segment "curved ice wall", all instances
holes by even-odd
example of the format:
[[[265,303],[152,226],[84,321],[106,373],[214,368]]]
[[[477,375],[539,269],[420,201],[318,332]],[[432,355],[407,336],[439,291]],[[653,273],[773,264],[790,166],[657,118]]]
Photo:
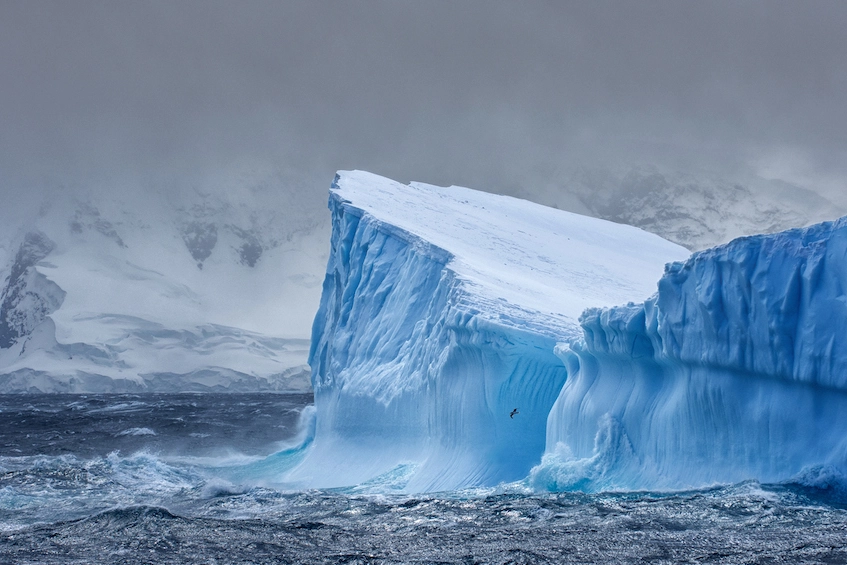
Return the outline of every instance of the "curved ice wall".
[[[403,185],[366,172],[339,172],[328,200],[333,224],[330,256],[320,307],[314,322],[310,360],[317,412],[316,435],[306,459],[287,479],[311,486],[355,485],[375,480],[414,492],[494,484],[523,478],[542,458],[548,414],[566,379],[566,368],[553,352],[557,341],[579,336],[578,316],[587,306],[612,304],[649,297],[666,261],[687,257],[688,251],[641,230],[458,187],[443,188],[420,184]]]
[[[817,473],[847,473],[847,217],[837,221],[771,235],[741,238],[723,246],[696,253],[684,263],[669,264],[656,295],[642,304],[586,311],[581,320],[585,337],[558,350],[570,373],[548,421],[546,460],[531,474],[536,486],[553,489],[675,488],[752,479],[769,482]]]

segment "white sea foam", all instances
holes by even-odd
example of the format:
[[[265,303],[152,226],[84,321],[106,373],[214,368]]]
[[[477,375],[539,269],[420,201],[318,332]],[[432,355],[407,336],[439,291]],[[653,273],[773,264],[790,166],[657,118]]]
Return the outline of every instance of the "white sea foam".
[[[155,436],[158,434],[153,430],[146,427],[134,427],[122,431],[115,435],[120,436]]]

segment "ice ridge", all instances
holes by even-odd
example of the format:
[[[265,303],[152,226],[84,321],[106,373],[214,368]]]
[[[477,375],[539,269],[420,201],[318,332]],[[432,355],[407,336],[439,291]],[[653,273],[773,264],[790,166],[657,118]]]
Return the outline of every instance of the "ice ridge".
[[[772,235],[750,236],[692,255],[687,261],[670,264],[659,283],[657,294],[641,304],[587,310],[582,317],[583,338],[557,347],[569,374],[548,420],[545,462],[533,470],[532,479],[537,487],[553,489],[681,488],[754,479],[766,482],[784,481],[822,467],[844,475],[847,469],[847,342],[844,337],[847,326],[847,218]]]

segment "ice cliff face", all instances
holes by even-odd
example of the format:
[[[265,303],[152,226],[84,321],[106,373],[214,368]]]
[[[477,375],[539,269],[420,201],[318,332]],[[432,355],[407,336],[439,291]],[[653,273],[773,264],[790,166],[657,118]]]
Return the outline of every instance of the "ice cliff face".
[[[314,322],[310,357],[317,414],[316,436],[309,455],[288,479],[314,486],[356,485],[377,477],[412,491],[447,489],[521,479],[542,456],[548,414],[566,379],[566,367],[553,353],[557,341],[579,335],[578,316],[587,307],[643,298],[652,293],[665,262],[688,256],[684,249],[637,229],[458,187],[443,188],[420,184],[406,186],[369,173],[343,172],[336,179],[328,201],[332,216],[331,251],[319,310]]]
[[[545,462],[532,472],[535,486],[554,489],[675,488],[744,480],[781,481],[802,474],[847,472],[847,323],[847,217],[837,221],[771,235],[741,238],[729,244],[697,253],[684,263],[670,264],[660,282],[657,295],[642,304],[587,310],[582,318],[583,339],[559,347],[558,351],[570,374],[549,417]]]

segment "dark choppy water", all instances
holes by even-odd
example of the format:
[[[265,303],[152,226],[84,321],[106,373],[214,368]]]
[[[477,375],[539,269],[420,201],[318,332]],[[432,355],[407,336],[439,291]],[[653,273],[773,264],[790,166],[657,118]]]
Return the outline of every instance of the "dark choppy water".
[[[527,494],[518,487],[446,493],[437,495],[361,494],[361,490],[287,492],[257,479],[285,461],[285,448],[295,444],[301,409],[310,401],[307,395],[154,395],[0,396],[0,563],[742,563],[847,563],[847,511],[823,491],[749,483],[689,493],[567,494]]]

